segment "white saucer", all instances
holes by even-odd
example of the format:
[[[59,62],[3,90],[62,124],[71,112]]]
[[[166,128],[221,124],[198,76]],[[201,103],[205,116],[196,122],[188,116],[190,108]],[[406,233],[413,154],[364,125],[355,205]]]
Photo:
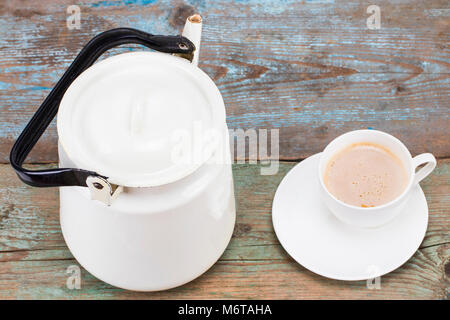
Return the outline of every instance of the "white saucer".
[[[428,208],[424,194],[420,186],[413,188],[405,210],[387,224],[378,228],[367,229],[350,226],[339,220],[327,209],[321,200],[317,170],[320,154],[316,154],[304,160],[295,166],[284,178],[277,189],[272,206],[272,218],[275,231],[280,242],[286,251],[300,264],[314,273],[333,279],[354,281],[374,278],[390,272],[396,269],[406,262],[416,251],[424,238],[428,222]]]

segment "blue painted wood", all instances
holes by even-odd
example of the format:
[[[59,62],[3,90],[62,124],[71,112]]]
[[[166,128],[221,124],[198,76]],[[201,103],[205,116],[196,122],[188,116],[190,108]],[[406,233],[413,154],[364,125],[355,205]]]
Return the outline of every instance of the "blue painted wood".
[[[227,120],[230,128],[275,128],[280,130],[280,155],[282,159],[300,159],[319,151],[334,137],[348,130],[371,127],[392,133],[404,141],[414,154],[429,151],[440,157],[450,156],[448,137],[450,133],[449,114],[450,71],[448,1],[437,0],[413,3],[402,1],[377,1],[381,9],[382,26],[380,30],[368,30],[366,24],[366,2],[360,1],[204,1],[192,1],[180,2],[143,0],[81,1],[81,30],[68,30],[66,26],[66,9],[72,2],[45,0],[30,7],[26,4],[6,2],[0,5],[0,61],[0,161],[7,162],[11,145],[35,110],[82,46],[94,35],[107,29],[120,26],[129,26],[154,33],[167,34],[179,34],[186,17],[193,12],[200,12],[204,18],[204,30],[200,61],[200,67],[214,79],[222,93],[227,107]],[[54,124],[29,160],[33,162],[56,161],[56,134]],[[141,50],[133,47],[121,51]]]

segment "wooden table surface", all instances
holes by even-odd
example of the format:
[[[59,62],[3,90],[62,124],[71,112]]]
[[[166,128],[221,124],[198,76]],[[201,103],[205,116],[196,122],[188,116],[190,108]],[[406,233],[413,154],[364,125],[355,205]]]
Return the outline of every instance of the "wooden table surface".
[[[229,298],[290,299],[341,298],[448,299],[450,283],[450,127],[449,123],[450,63],[450,4],[448,0],[410,1],[307,0],[303,1],[161,1],[151,0],[23,1],[8,0],[0,2],[0,255],[0,299],[22,298],[93,299],[116,298],[157,299],[172,298]],[[97,33],[114,27],[127,26],[158,34],[179,34],[187,16],[195,12],[202,14],[204,21],[200,66],[217,84],[225,100],[228,126],[232,129],[280,129],[280,170],[275,176],[260,176],[258,164],[234,164],[237,211],[237,222],[232,240],[223,256],[207,273],[187,285],[158,293],[137,293],[114,288],[96,279],[82,268],[81,290],[70,290],[66,287],[67,267],[77,263],[67,248],[60,232],[58,193],[56,188],[42,189],[29,187],[20,182],[7,163],[12,144],[42,101],[84,44]],[[422,184],[428,202],[430,218],[426,237],[415,255],[400,268],[381,278],[381,290],[368,290],[364,281],[350,282],[335,281],[318,276],[299,265],[282,249],[274,233],[271,221],[271,207],[274,193],[283,176],[299,161],[319,151],[336,136],[347,131],[368,127],[379,129],[395,135],[407,145],[413,155],[431,151],[438,159],[438,167]],[[28,158],[31,167],[54,166],[57,161],[57,139],[54,122]],[[66,27],[67,7],[75,3],[81,8],[81,30],[70,30]],[[366,9],[372,3],[381,8],[381,30],[368,30]],[[112,53],[141,49],[133,46],[116,50]]]

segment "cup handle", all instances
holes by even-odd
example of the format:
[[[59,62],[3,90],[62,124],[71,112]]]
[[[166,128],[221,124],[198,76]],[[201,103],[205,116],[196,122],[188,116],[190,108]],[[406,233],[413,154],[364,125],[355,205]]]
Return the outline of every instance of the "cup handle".
[[[416,172],[415,171],[414,180],[414,185],[418,184],[418,183],[426,177],[433,171],[436,166],[436,160],[434,156],[430,153],[425,153],[418,155],[412,159],[414,169],[423,164],[427,164]]]

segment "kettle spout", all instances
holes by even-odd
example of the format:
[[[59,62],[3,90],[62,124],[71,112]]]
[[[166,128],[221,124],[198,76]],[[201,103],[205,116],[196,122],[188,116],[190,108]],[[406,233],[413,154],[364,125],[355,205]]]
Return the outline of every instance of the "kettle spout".
[[[183,30],[182,35],[187,38],[195,45],[196,49],[194,52],[192,63],[197,66],[199,57],[201,39],[202,25],[202,18],[199,14],[195,14],[188,17]]]

